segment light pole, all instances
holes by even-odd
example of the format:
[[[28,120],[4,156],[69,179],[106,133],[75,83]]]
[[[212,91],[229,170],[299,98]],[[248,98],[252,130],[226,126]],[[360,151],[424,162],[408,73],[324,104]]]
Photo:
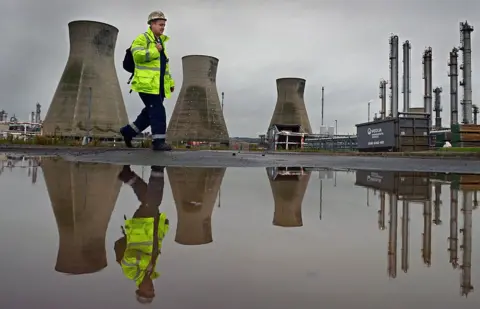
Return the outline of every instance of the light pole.
[[[338,122],[339,121],[335,120],[335,135],[338,135]]]

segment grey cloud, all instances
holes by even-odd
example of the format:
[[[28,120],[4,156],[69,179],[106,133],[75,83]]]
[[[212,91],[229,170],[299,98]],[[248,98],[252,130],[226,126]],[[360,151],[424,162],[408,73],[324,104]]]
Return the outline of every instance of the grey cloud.
[[[133,119],[143,106],[136,94],[128,94],[127,75],[121,67],[124,51],[136,35],[146,29],[145,19],[149,12],[156,9],[164,10],[169,20],[167,31],[172,38],[169,47],[173,74],[180,86],[182,78],[181,57],[187,54],[207,54],[220,58],[217,82],[219,92],[225,91],[225,115],[230,134],[236,136],[252,136],[264,132],[270,120],[276,100],[275,78],[287,76],[301,77],[307,80],[305,99],[313,129],[320,126],[320,106],[321,86],[325,86],[325,123],[331,125],[337,120],[339,133],[355,133],[354,124],[367,120],[367,102],[373,99],[372,114],[379,109],[378,82],[381,78],[388,79],[388,38],[391,32],[398,34],[401,42],[408,39],[412,44],[412,104],[420,107],[422,103],[421,56],[425,46],[432,46],[434,59],[434,85],[443,86],[444,123],[449,119],[447,62],[450,49],[459,44],[459,22],[467,19],[472,25],[480,27],[479,2],[474,0],[402,1],[398,0],[340,1],[195,1],[186,0],[161,3],[149,0],[138,4],[128,1],[63,1],[55,0],[33,1],[24,0],[1,5],[0,18],[2,47],[0,68],[2,73],[0,88],[2,95],[0,108],[25,119],[37,101],[41,103],[45,115],[69,54],[67,22],[77,19],[89,19],[110,23],[120,29],[116,52],[116,64],[129,117]],[[480,51],[480,41],[473,32],[473,74],[474,90],[480,88],[480,77],[476,66]],[[169,116],[176,101],[174,97],[166,103]],[[474,104],[477,96],[474,91]]]

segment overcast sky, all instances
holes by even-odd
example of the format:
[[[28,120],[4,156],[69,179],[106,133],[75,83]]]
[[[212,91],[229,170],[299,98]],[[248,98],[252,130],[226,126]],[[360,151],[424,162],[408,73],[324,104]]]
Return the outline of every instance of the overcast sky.
[[[325,86],[325,125],[333,125],[337,119],[339,133],[355,133],[355,124],[367,120],[367,101],[372,100],[372,115],[379,110],[378,87],[380,78],[388,79],[388,40],[391,33],[399,34],[400,46],[407,38],[412,43],[412,106],[423,106],[422,55],[425,46],[433,47],[434,86],[443,86],[443,123],[449,122],[449,80],[447,74],[448,51],[459,44],[459,22],[467,19],[473,26],[480,26],[480,0],[334,0],[259,1],[207,0],[159,1],[93,0],[20,0],[2,2],[0,13],[0,38],[2,42],[0,70],[2,74],[0,108],[26,121],[36,102],[42,103],[42,114],[45,115],[65,66],[69,50],[67,22],[78,19],[87,19],[109,23],[120,29],[116,50],[116,65],[129,117],[134,119],[142,106],[138,95],[128,93],[128,73],[120,66],[125,50],[135,37],[146,29],[146,18],[152,10],[163,10],[168,18],[166,33],[172,38],[168,46],[172,72],[179,87],[182,80],[181,57],[190,54],[205,54],[220,58],[217,80],[218,92],[225,91],[225,115],[230,136],[254,136],[265,132],[273,112],[276,100],[276,79],[282,77],[301,77],[306,79],[305,100],[313,130],[318,133],[321,119],[321,86]],[[477,30],[473,35],[473,100],[479,97],[475,92],[480,84],[477,62],[480,57],[480,38]],[[165,103],[169,117],[177,99],[176,95]]]

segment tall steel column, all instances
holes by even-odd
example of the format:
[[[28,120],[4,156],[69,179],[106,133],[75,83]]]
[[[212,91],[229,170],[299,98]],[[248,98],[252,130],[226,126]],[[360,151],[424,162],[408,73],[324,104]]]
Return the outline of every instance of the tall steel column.
[[[443,90],[441,87],[436,87],[433,91],[435,95],[434,105],[435,119],[435,129],[441,129],[442,125],[441,116],[442,109],[443,111],[441,104],[441,94]]]
[[[403,43],[403,112],[408,112],[410,109],[410,96],[411,92],[410,87],[410,77],[411,75],[410,70],[411,46],[410,42],[408,40]]]
[[[426,114],[430,115],[429,126],[431,129],[432,125],[432,95],[433,91],[432,82],[432,48],[428,47],[424,52],[423,57],[423,68],[424,90],[424,110]]]
[[[448,65],[449,67],[449,73],[448,75],[450,79],[450,108],[451,112],[450,121],[450,126],[458,124],[458,49],[454,47],[450,53]]]
[[[474,30],[474,28],[466,22],[460,22],[460,28],[461,44],[460,49],[463,55],[463,62],[461,68],[463,72],[463,80],[459,83],[463,88],[463,98],[461,102],[462,108],[462,122],[465,124],[471,124],[472,122],[473,109],[472,108],[472,65],[471,34]]]
[[[398,113],[398,97],[399,99],[398,90],[398,81],[399,77],[398,66],[398,55],[399,43],[397,34],[390,37],[390,57],[389,55],[390,63],[390,87],[391,91],[390,104],[390,113],[391,117],[397,117]]]

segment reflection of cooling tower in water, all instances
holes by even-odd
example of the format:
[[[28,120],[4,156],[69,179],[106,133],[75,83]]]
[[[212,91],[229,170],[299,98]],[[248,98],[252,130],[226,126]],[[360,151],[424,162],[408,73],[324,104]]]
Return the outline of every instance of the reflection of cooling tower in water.
[[[269,178],[275,205],[273,225],[283,227],[299,227],[303,226],[302,213],[301,211],[303,199],[309,182],[311,172],[302,172],[296,175],[293,170],[287,173],[282,173],[282,171],[272,172],[272,168],[267,168],[267,174]]]
[[[122,166],[87,163],[76,163],[47,158],[42,160],[42,168],[47,188],[56,220],[59,233],[59,248],[55,270],[62,273],[77,274],[93,273],[99,271],[107,266],[105,243],[106,230],[120,190],[121,184],[116,178]]]
[[[176,206],[178,219],[175,240],[177,243],[185,245],[200,245],[209,243],[213,241],[212,233],[211,218],[216,199],[226,170],[226,168],[195,168],[173,167],[167,167],[167,173]]]

